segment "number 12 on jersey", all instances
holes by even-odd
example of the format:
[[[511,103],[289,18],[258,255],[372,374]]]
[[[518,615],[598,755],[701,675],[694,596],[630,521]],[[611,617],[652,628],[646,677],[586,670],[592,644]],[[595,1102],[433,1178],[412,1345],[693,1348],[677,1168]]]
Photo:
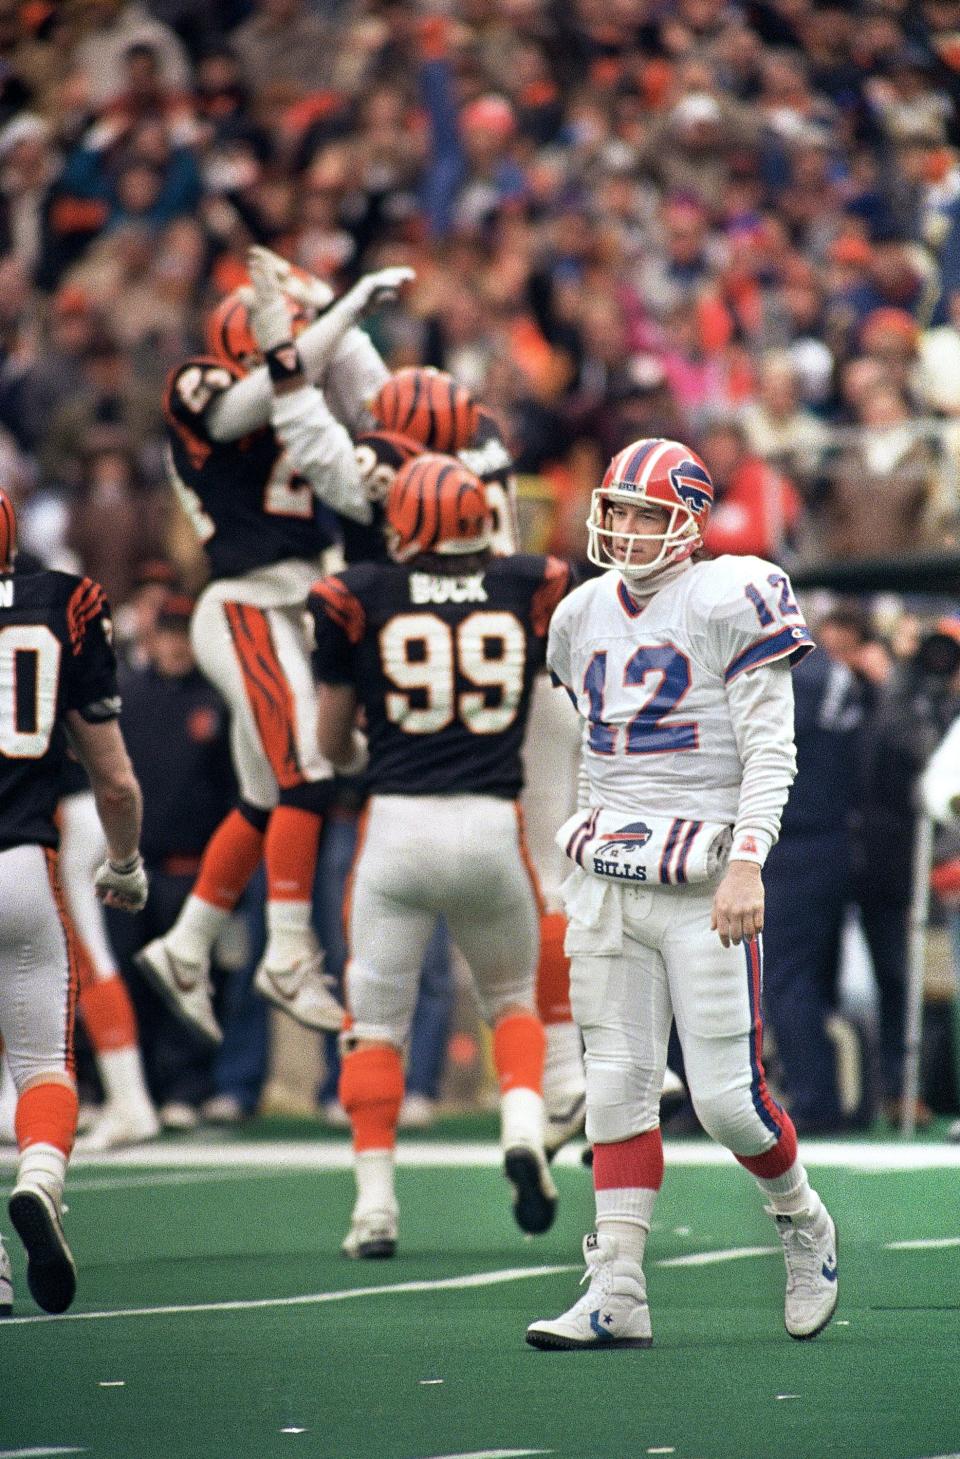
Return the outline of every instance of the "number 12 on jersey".
[[[692,678],[689,660],[673,644],[639,646],[628,660],[624,670],[623,685],[647,692],[645,701],[625,726],[625,752],[636,755],[698,749],[698,728],[694,721],[665,722],[667,716],[676,709],[690,688]],[[598,754],[611,756],[617,752],[620,727],[604,722],[607,666],[607,651],[598,651],[592,657],[584,675],[584,689],[589,701],[589,748]]]

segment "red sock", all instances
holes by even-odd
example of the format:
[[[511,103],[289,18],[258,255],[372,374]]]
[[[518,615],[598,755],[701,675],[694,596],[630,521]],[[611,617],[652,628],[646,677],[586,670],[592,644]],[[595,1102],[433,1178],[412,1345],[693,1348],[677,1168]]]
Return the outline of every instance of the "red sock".
[[[567,920],[560,912],[547,912],[540,919],[540,957],[536,975],[536,995],[537,1011],[543,1023],[563,1023],[572,1021],[569,992],[569,961],[563,949]]]
[[[90,982],[81,981],[79,1007],[93,1050],[98,1053],[133,1047],[138,1044],[138,1033],[133,1006],[127,988],[118,973],[107,979]]]
[[[500,1093],[504,1094],[515,1088],[531,1089],[538,1093],[542,1092],[543,1072],[546,1049],[546,1037],[540,1020],[533,1013],[516,1013],[501,1019],[493,1032],[493,1060],[498,1078]]]
[[[263,849],[264,835],[245,818],[239,810],[234,809],[229,812],[207,843],[193,890],[195,896],[226,911],[231,911],[237,904],[260,860]]]
[[[32,1085],[19,1096],[15,1113],[15,1129],[18,1146],[21,1151],[32,1145],[41,1143],[52,1145],[69,1157],[76,1133],[78,1106],[78,1098],[74,1086],[51,1080]]]
[[[295,807],[280,805],[272,812],[264,843],[268,901],[312,902],[317,855],[322,819],[320,815]]]
[[[657,1127],[623,1141],[594,1145],[593,1177],[595,1190],[633,1188],[641,1187],[656,1190],[661,1189],[664,1172],[664,1161],[661,1130]]]
[[[342,1060],[339,1087],[340,1101],[350,1117],[355,1151],[359,1152],[370,1149],[392,1149],[395,1145],[397,1122],[404,1091],[403,1065],[399,1052],[391,1046],[381,1045],[349,1052]]]
[[[778,1118],[781,1124],[781,1132],[778,1140],[770,1149],[757,1156],[749,1156],[735,1155],[736,1160],[756,1177],[763,1179],[774,1179],[786,1173],[797,1159],[798,1149],[797,1136],[792,1121],[786,1111],[778,1108]]]

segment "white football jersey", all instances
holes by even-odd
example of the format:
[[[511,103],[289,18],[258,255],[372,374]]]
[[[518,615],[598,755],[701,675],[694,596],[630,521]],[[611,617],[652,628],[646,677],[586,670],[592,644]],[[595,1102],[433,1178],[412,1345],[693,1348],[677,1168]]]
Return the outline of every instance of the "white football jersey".
[[[742,770],[726,688],[747,671],[786,657],[796,661],[814,646],[785,572],[758,557],[724,557],[692,565],[642,604],[633,600],[616,570],[582,584],[558,605],[550,626],[547,663],[555,679],[566,687],[584,720],[583,756],[590,787],[590,803],[619,810],[732,823],[737,816]]]

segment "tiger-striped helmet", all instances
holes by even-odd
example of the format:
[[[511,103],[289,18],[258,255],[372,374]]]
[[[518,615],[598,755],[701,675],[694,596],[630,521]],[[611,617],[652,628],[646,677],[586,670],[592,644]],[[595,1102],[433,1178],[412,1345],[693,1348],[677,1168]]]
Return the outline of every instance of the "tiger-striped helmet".
[[[371,411],[379,427],[416,439],[428,451],[454,454],[471,444],[479,423],[479,411],[468,390],[447,373],[430,367],[408,367],[393,373],[370,403]]]
[[[224,362],[247,371],[262,362],[262,352],[254,336],[250,320],[250,311],[254,301],[252,285],[241,285],[226,295],[207,317],[204,330],[207,346],[211,353]],[[295,291],[285,287],[282,294],[290,318],[291,338],[295,338],[317,315],[318,311]]]
[[[490,546],[493,521],[483,485],[479,478],[451,456],[429,453],[414,458],[398,471],[389,490],[385,510],[389,551],[395,561],[404,562],[422,553],[457,555],[479,551]]]
[[[17,531],[17,521],[12,499],[4,489],[0,488],[0,573],[9,573],[12,569],[16,553]]]

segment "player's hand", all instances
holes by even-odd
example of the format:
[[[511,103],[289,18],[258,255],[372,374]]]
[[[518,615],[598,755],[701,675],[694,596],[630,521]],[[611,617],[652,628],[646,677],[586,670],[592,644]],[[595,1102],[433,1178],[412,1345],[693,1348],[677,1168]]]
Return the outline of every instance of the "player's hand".
[[[148,881],[142,858],[138,853],[127,862],[119,863],[109,860],[104,861],[96,873],[94,881],[96,896],[104,905],[129,912],[137,912],[145,906],[148,895]]]
[[[254,245],[248,252],[248,267],[254,255],[258,260],[258,266],[272,272],[282,292],[318,311],[327,307],[334,299],[334,292],[327,283],[263,245]]]
[[[385,302],[395,299],[403,285],[416,277],[414,270],[405,266],[392,266],[363,276],[343,298],[342,303],[353,315],[354,319],[359,319]]]
[[[760,868],[755,862],[731,860],[714,897],[711,926],[717,933],[724,948],[751,940],[762,931],[764,918],[764,891]]]
[[[255,245],[248,251],[246,263],[255,298],[249,310],[251,329],[259,347],[265,353],[291,340],[292,333],[290,316],[273,261],[277,256]]]

